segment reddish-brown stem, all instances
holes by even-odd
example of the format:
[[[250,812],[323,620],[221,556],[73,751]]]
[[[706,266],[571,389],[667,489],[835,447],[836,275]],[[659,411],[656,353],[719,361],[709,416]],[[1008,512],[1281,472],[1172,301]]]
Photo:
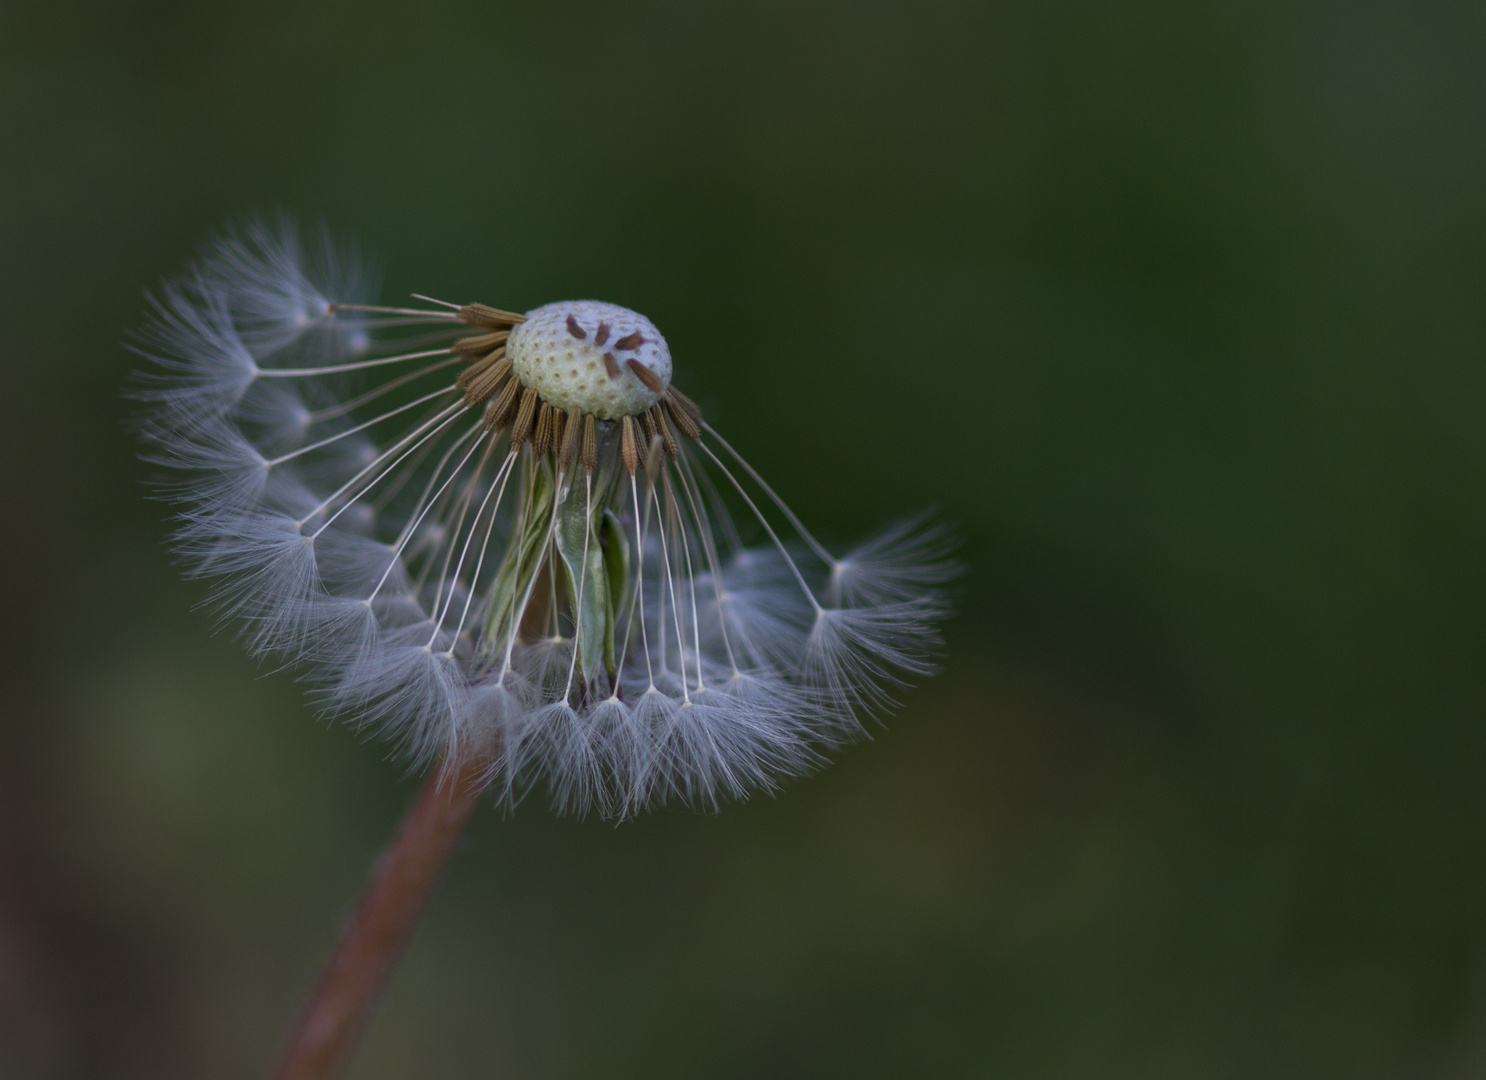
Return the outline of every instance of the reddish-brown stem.
[[[433,769],[403,820],[396,837],[377,864],[371,884],[305,1008],[274,1080],[330,1080],[344,1063],[382,991],[485,787],[485,762],[469,758],[462,763]]]

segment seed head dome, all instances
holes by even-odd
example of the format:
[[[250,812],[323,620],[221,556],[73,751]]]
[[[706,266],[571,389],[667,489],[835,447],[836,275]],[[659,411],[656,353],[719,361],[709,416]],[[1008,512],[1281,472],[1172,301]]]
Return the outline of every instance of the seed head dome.
[[[654,325],[646,317],[618,305],[581,299],[548,304],[526,313],[526,321],[513,327],[505,348],[515,375],[524,385],[535,389],[543,400],[565,411],[575,407],[604,421],[642,414],[658,403],[670,381],[673,366],[667,345]]]

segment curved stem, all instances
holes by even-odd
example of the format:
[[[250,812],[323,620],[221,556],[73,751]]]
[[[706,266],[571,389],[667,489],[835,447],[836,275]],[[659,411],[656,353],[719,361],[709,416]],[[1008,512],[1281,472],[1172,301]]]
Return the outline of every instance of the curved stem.
[[[370,885],[303,1012],[274,1080],[330,1080],[345,1062],[379,998],[484,789],[488,775],[487,763],[476,755],[433,769],[401,823],[396,838],[379,859]]]

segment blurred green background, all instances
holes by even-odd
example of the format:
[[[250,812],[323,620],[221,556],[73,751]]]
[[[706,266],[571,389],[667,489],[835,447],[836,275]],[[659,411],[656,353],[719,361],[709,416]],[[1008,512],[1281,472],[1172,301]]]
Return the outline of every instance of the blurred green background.
[[[686,388],[807,520],[838,541],[931,503],[961,533],[967,568],[943,674],[910,694],[898,716],[820,776],[712,817],[668,809],[622,827],[483,808],[349,1073],[349,1077],[1462,1077],[1486,1074],[1486,123],[1486,8],[1478,4],[1069,2],[506,4],[135,2],[0,4],[0,552],[0,1078],[262,1078],[375,855],[416,786],[380,748],[317,719],[291,676],[248,661],[168,561],[163,506],[149,502],[119,389],[136,362],[120,345],[152,289],[232,213],[279,208],[353,237],[383,261],[386,300],[417,291],[516,307],[592,295],[644,310],[669,337]]]

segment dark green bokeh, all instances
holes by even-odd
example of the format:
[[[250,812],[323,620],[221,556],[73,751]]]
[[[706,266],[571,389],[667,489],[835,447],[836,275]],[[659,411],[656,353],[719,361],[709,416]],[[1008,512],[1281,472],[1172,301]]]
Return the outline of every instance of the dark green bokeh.
[[[0,1077],[260,1077],[414,783],[379,748],[316,720],[290,675],[254,668],[169,564],[119,398],[143,295],[230,214],[277,207],[354,237],[384,261],[386,299],[417,291],[516,307],[592,295],[644,310],[669,338],[686,388],[806,518],[836,540],[931,503],[962,532],[968,569],[946,666],[883,731],[820,776],[711,818],[668,810],[622,827],[554,820],[539,806],[479,817],[350,1072],[350,1077],[1467,1076],[1486,1068],[1486,577],[1486,74],[1486,9],[1455,4],[876,4],[204,4],[0,5],[0,323],[4,648],[0,650]]]

